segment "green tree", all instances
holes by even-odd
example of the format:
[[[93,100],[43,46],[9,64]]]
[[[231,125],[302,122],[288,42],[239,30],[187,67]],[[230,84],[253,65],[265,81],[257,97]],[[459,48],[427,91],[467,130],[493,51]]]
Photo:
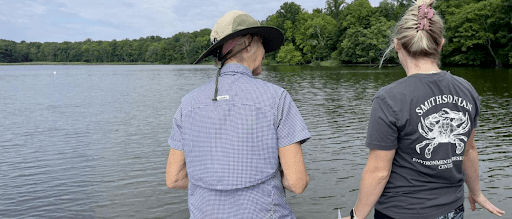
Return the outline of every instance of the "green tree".
[[[336,49],[336,53],[332,54],[334,59],[342,60],[340,56],[343,52],[339,45],[346,40],[346,32],[349,28],[353,28],[360,27],[363,29],[369,28],[369,18],[374,15],[374,11],[371,5],[368,0],[355,0],[347,5],[345,7],[341,12],[341,19],[337,20],[338,23],[336,28],[335,45],[337,45]]]
[[[39,51],[42,45],[42,43],[38,42],[30,42],[29,44],[28,42],[29,56],[29,60],[32,61],[40,61],[39,55]]]
[[[72,43],[67,41],[64,42],[56,44],[56,54],[55,61],[58,62],[69,62],[70,60],[70,52],[72,48],[71,47]]]
[[[157,59],[159,63],[168,64],[172,63],[174,56],[174,51],[173,51],[176,46],[176,43],[172,41],[172,38],[170,38],[160,42],[158,46],[158,59]]]
[[[308,12],[299,5],[293,2],[286,2],[281,5],[279,10],[275,13],[269,16],[268,16],[266,20],[262,22],[265,26],[266,25],[274,26],[282,30],[285,36],[285,44],[289,44],[294,47],[294,51],[299,52],[300,49],[296,42],[296,37],[298,29],[305,21],[300,18],[302,14],[307,14]],[[277,56],[280,51],[276,51],[268,54],[266,54],[266,60],[275,60],[279,62]]]
[[[282,30],[285,36],[285,43],[290,42],[298,49],[295,42],[295,35],[297,23],[300,15],[308,12],[299,5],[294,2],[284,2],[281,6],[275,13],[267,17],[267,19],[262,24],[267,25],[274,26]],[[274,52],[267,55],[267,59],[274,59],[276,53]]]
[[[333,18],[326,14],[316,13],[311,13],[313,14],[305,13],[301,14],[299,20],[303,20],[304,24],[300,25],[297,25],[297,30],[295,34],[296,42],[299,48],[302,49],[303,57],[303,62],[307,63],[315,61],[323,61],[329,59],[333,50],[336,27],[336,22]]]
[[[511,33],[510,2],[506,0],[484,0],[463,5],[458,8],[450,8],[445,16],[447,27],[447,36],[449,40],[445,47],[443,59],[448,63],[455,64],[465,64],[502,66],[502,60],[508,61],[510,54],[510,45],[512,38]]]
[[[354,26],[359,26],[367,29],[370,25],[370,18],[374,16],[375,12],[373,8],[368,0],[354,0],[352,3],[348,4],[342,12],[342,17],[339,21],[340,30],[346,30]]]
[[[293,2],[285,2],[275,14],[268,16],[266,20],[263,23],[266,25],[274,26],[282,30],[286,36],[288,31],[293,31],[296,22],[300,14],[307,12],[301,6]],[[285,40],[288,42],[293,42],[294,38],[286,38]],[[292,25],[285,25],[287,21]]]
[[[210,29],[201,29],[203,30],[195,31],[193,32],[188,35],[186,39],[187,39],[186,43],[188,43],[186,51],[186,59],[183,59],[183,64],[189,64],[194,62],[209,46],[210,38],[209,38],[211,31]]]
[[[82,60],[82,50],[81,52],[83,42],[75,42],[70,44],[69,53],[69,61],[72,62],[81,62]]]
[[[39,53],[39,55],[40,61],[55,62],[57,61],[57,58],[60,52],[59,48],[59,44],[56,42],[45,42],[45,44],[44,42],[40,48]]]
[[[120,43],[116,40],[115,39],[111,41],[106,45],[109,49],[109,57],[108,61],[111,62],[121,62],[122,60],[122,55],[120,54],[122,50]]]
[[[391,0],[395,5],[394,15],[396,23],[400,19],[411,6],[415,4],[415,1],[413,0]],[[436,1],[439,2],[441,1]]]
[[[118,42],[120,59],[123,62],[135,62],[138,60],[137,57],[137,49],[138,45],[137,41],[129,40],[130,39],[126,39]]]
[[[17,60],[15,56],[15,50],[16,44],[14,41],[4,40],[0,40],[0,62],[6,63],[10,63],[17,62]]]
[[[15,44],[15,50],[14,50],[16,62],[27,62],[31,61],[30,58],[30,46],[27,42],[23,41],[19,42],[21,43]]]
[[[373,63],[377,61],[384,49],[388,46],[389,40],[390,32],[395,23],[394,21],[389,21],[375,12],[378,10],[372,7],[368,0],[354,0],[353,2],[346,6],[342,13],[343,20],[338,23],[340,32],[344,33],[339,38],[337,50],[333,55],[333,57],[342,63]]]
[[[276,60],[281,63],[290,64],[298,64],[302,59],[301,53],[295,49],[295,48],[291,43],[287,43],[283,46],[282,46],[277,56]]]
[[[160,44],[155,42],[155,43],[148,44],[146,45],[150,45],[146,53],[145,57],[145,61],[148,62],[155,63],[159,62],[158,57],[159,50],[159,46]]]
[[[393,21],[398,21],[402,15],[397,13],[397,8],[398,10],[402,9],[398,7],[397,6],[394,2],[388,0],[384,0],[380,2],[378,7],[376,8],[376,12],[379,16],[383,17],[388,20]]]
[[[335,20],[337,21],[341,19],[341,14],[344,8],[347,4],[345,0],[327,0],[326,2],[325,13],[330,16]]]
[[[395,21],[388,21],[382,17],[372,18],[370,28],[364,28],[360,26],[354,26],[346,31],[343,42],[340,44],[338,53],[340,61],[346,63],[366,63],[370,64],[378,62],[383,52],[389,43],[389,37],[391,33],[391,28],[395,25]]]

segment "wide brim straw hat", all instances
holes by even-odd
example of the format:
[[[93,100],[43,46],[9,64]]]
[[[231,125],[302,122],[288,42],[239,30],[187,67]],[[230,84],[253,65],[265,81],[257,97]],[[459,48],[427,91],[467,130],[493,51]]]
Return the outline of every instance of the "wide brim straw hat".
[[[250,34],[256,35],[262,38],[264,48],[266,53],[274,51],[280,48],[284,41],[284,35],[282,31],[275,27],[269,26],[262,26],[260,23],[245,12],[235,10],[227,13],[218,20],[211,33],[210,39],[213,44],[192,64],[196,64],[208,56],[216,54],[226,42],[239,36],[244,36]]]

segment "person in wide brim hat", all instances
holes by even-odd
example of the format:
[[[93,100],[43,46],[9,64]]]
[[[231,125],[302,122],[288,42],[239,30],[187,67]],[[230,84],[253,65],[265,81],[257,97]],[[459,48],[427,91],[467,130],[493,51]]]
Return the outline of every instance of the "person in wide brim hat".
[[[214,56],[218,67],[217,76],[184,96],[173,118],[173,127],[168,142],[171,147],[166,168],[166,185],[172,189],[188,189],[188,204],[190,219],[203,218],[296,218],[287,202],[285,189],[296,194],[302,194],[309,182],[302,151],[302,146],[311,136],[301,115],[290,94],[284,88],[254,77],[262,73],[262,63],[265,58],[265,53],[275,51],[283,44],[284,36],[280,30],[274,27],[262,26],[244,11],[230,11],[220,19],[212,30],[211,37],[213,44],[195,63],[209,56]]]
[[[281,47],[284,41],[284,35],[282,31],[275,27],[269,26],[262,26],[259,22],[243,11],[234,10],[227,13],[218,20],[211,33],[210,38],[213,44],[192,64],[196,64],[208,56],[215,56],[216,64],[219,68],[217,72],[214,95],[213,101],[217,101],[218,85],[218,81],[222,67],[227,63],[236,62],[250,68],[255,76],[259,75],[262,71],[261,66],[266,53],[275,51]],[[258,47],[258,43],[262,44],[264,49],[262,57],[257,57],[259,53],[255,53],[246,51],[249,46],[253,49]],[[243,56],[243,58],[238,57]]]
[[[192,64],[197,64],[205,58],[212,55],[219,61],[221,61],[221,50],[225,43],[234,38],[250,34],[258,36],[262,38],[264,48],[266,53],[272,52],[278,49],[283,45],[284,39],[284,35],[282,31],[275,27],[269,26],[262,26],[259,22],[243,11],[234,10],[227,13],[221,18],[217,22],[212,31],[210,37],[211,42],[214,43]]]

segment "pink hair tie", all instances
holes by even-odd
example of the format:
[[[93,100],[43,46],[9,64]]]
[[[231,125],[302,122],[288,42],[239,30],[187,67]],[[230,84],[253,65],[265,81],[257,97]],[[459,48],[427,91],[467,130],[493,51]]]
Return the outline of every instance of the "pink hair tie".
[[[428,7],[427,8],[425,4],[423,4],[419,7],[418,14],[418,18],[419,24],[418,31],[421,30],[429,30],[429,20],[433,17],[434,13],[434,10],[430,6]]]

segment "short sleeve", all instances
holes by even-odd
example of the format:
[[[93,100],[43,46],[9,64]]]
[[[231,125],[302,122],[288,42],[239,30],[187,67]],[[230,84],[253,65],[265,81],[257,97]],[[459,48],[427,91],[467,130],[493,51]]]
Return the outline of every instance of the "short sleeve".
[[[295,104],[288,92],[285,89],[281,94],[278,104],[277,111],[277,126],[278,146],[279,148],[293,144],[297,142],[304,143],[311,137],[304,122],[302,117]]]
[[[368,127],[367,137],[366,142],[366,146],[369,148],[383,150],[392,150],[398,148],[398,141],[397,143],[398,134],[397,121],[395,115],[387,103],[379,97],[375,97],[373,101],[372,106]]]
[[[476,129],[478,126],[478,117],[480,113],[481,107],[481,103],[480,105],[481,101],[480,97],[477,93],[476,95],[475,102],[476,107],[475,105],[475,111],[476,109],[475,113],[474,120],[472,124],[473,124],[473,129]],[[476,94],[476,91],[475,92]]]
[[[182,139],[181,120],[182,113],[181,112],[181,106],[180,106],[174,116],[173,119],[172,131],[170,136],[168,140],[170,147],[176,150],[184,150],[183,147]]]

